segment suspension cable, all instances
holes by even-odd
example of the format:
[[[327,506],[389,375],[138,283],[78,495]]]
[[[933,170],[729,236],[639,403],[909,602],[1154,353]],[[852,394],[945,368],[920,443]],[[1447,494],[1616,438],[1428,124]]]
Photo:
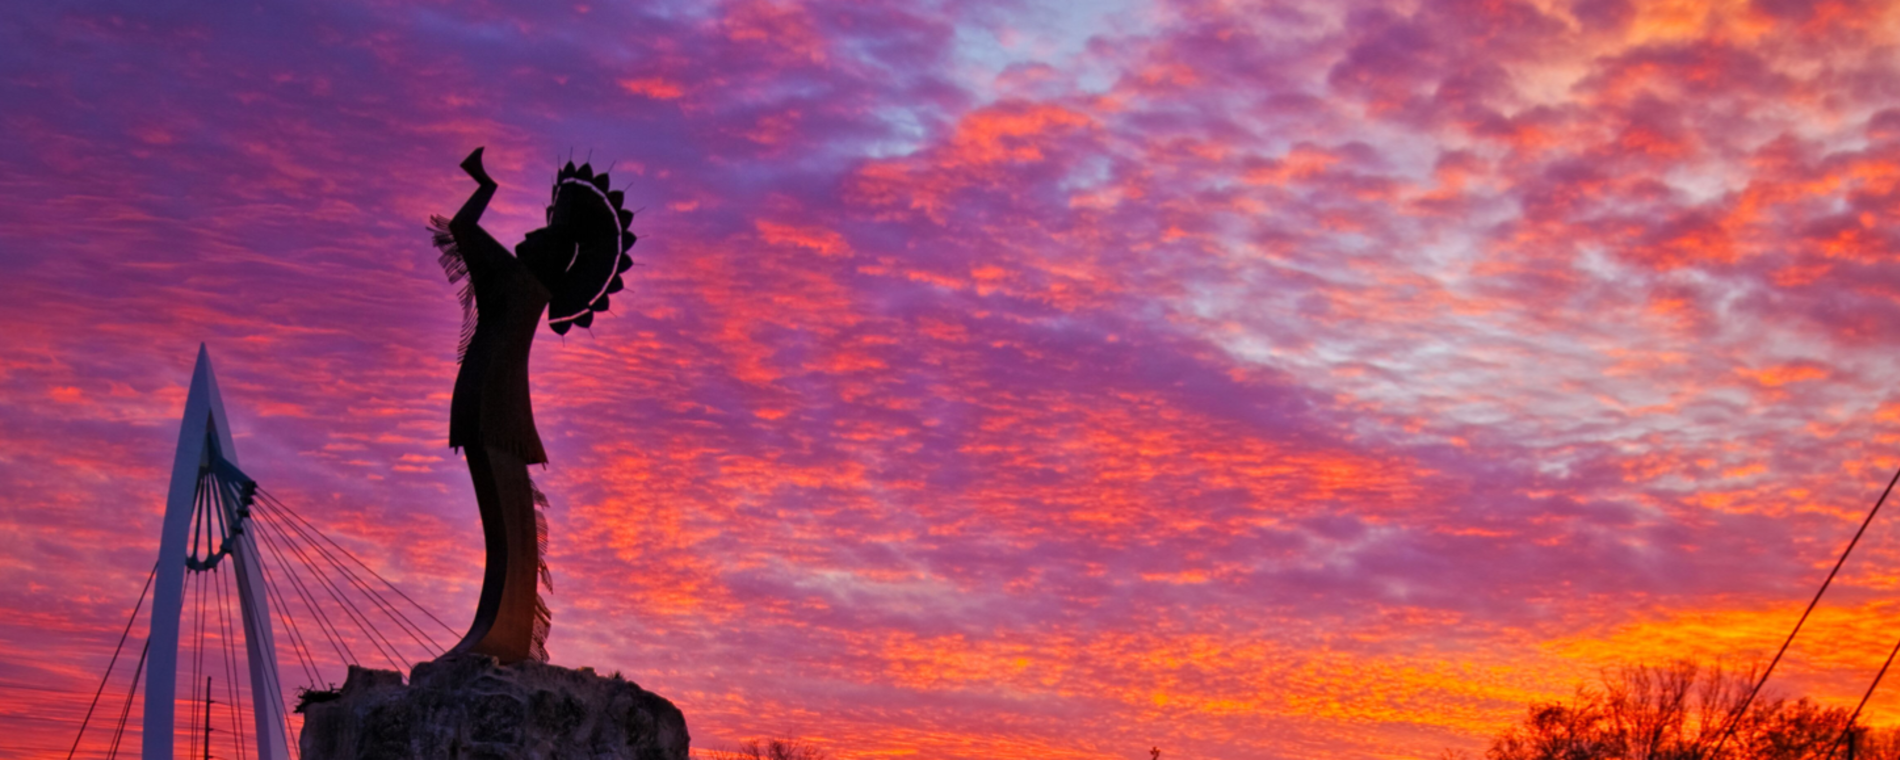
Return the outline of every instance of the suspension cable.
[[[288,577],[307,610],[316,621],[319,630],[338,655],[340,661],[346,664],[357,664],[358,660],[342,637],[334,622],[322,612],[316,596],[310,592],[288,557],[288,552],[277,545],[277,540],[266,529],[266,523],[258,522],[258,535],[262,537],[284,576]]]
[[[385,658],[392,661],[400,658],[399,649],[371,623],[369,616],[349,601],[349,595],[332,575],[324,572],[317,561],[310,558],[311,552],[338,571],[335,575],[344,577],[350,589],[360,590],[357,584],[352,582],[346,570],[340,566],[307,536],[293,526],[289,529],[272,521],[271,527],[279,533],[320,582],[326,584],[333,597],[348,608],[345,612],[354,612],[355,616],[351,618],[369,637],[372,643]],[[298,541],[310,546],[310,552],[306,553]],[[399,663],[396,668],[401,669]]]
[[[436,617],[425,607],[411,598],[398,587],[373,569],[365,562],[324,534],[300,514],[290,508],[272,495],[259,489],[260,498],[268,503],[274,511],[279,511],[310,528],[316,534],[370,574],[396,594],[409,603],[452,636],[457,635],[456,630]]]
[[[258,535],[263,538],[272,555],[277,561],[284,575],[290,579],[311,615],[316,621],[321,632],[344,664],[359,664],[335,625],[321,610],[314,595],[308,590],[301,577],[290,564],[286,551],[277,545],[277,540],[268,529],[270,524],[258,520]]]
[[[399,650],[386,634],[375,627],[332,576],[323,572],[299,543],[304,543],[423,649],[433,654],[442,651],[442,646],[377,589],[334,555],[340,554],[451,635],[456,632],[377,571],[275,497],[259,490],[254,504],[266,508],[257,512],[286,516],[283,521],[245,520],[235,525],[219,506],[225,506],[201,480],[194,502],[194,518],[187,542],[191,557],[202,556],[208,568],[187,572],[189,583],[183,599],[196,613],[190,629],[192,683],[207,673],[207,626],[220,644],[238,760],[248,760],[241,708],[244,686],[236,674],[245,667],[237,661],[230,586],[233,581],[215,567],[225,544],[219,540],[246,522],[256,526],[258,567],[269,595],[285,602],[277,609],[301,666],[316,686],[321,676],[306,640],[272,576],[269,559],[274,559],[278,571],[289,576],[306,609],[318,620],[318,628],[345,664],[357,663],[335,622],[325,615],[317,599],[288,561],[291,554],[309,571],[350,620],[360,626],[380,654],[400,671]],[[79,728],[66,760],[73,760],[101,700],[138,615],[154,583],[158,566],[154,563]],[[123,742],[151,646],[149,638],[143,645],[111,739],[107,758],[116,758]],[[211,702],[208,695],[204,706],[191,699],[190,720],[195,727],[202,716],[206,733],[202,749],[196,730],[189,733],[191,754],[210,753]],[[296,734],[287,710],[282,709],[282,683],[264,683],[287,734]],[[212,621],[204,606],[216,606],[217,621]],[[268,629],[269,619],[258,619],[257,624]],[[261,680],[273,681],[268,671]],[[266,696],[252,693],[253,701]]]
[[[282,526],[271,523],[262,523],[274,531],[300,562],[316,580],[318,584],[357,628],[365,634],[374,649],[395,668],[401,670],[401,665],[396,663],[397,655],[393,655],[379,638],[368,620],[330,576],[324,572],[297,541],[299,537],[284,530]]]
[[[147,578],[143,589],[127,622],[99,686],[87,709],[67,759],[72,760],[112,673],[124,645],[128,639],[130,630],[153,584],[157,568],[156,562]]]
[[[280,672],[274,667],[263,672],[267,697],[252,693],[253,704],[266,706],[272,722],[281,724],[288,743],[294,744],[296,735],[288,718],[287,694],[284,690]],[[292,650],[307,673],[312,674],[311,684],[315,687],[314,671],[299,639],[300,634],[295,631],[293,619],[288,616],[281,605],[274,607],[279,620],[284,623]],[[285,602],[272,584],[263,557],[256,556],[256,570],[266,589],[266,595]],[[269,618],[259,617],[253,621],[259,630],[267,630],[271,624]],[[246,610],[240,597],[240,612],[256,613],[256,610]],[[255,548],[257,543],[254,539],[246,544]],[[301,755],[299,750],[292,755]]]
[[[115,758],[122,742],[127,724],[132,704],[136,696],[151,643],[149,637],[143,648],[134,672],[134,676],[118,720],[114,735],[108,751],[108,760]]]
[[[357,558],[307,522],[299,518],[288,522],[291,529],[295,531],[347,579],[413,640],[432,654],[439,653],[442,647],[390,602],[352,570],[338,561],[332,553],[311,537],[319,538],[353,561],[400,595],[400,591]],[[278,502],[268,510],[268,514],[296,516],[292,510]]]
[[[198,484],[199,489],[194,495],[192,508],[188,550],[187,557],[194,557],[199,556],[202,528],[199,518],[203,510],[204,493],[202,487],[202,475]]]
[[[291,521],[289,526],[322,558],[326,561],[354,588],[360,592],[401,630],[432,656],[440,653],[442,647],[386,600],[365,581],[336,559],[334,555],[313,539],[310,534],[329,540],[313,528],[308,530]],[[273,515],[281,510],[273,509],[268,512]]]
[[[240,714],[240,694],[237,674],[239,670],[234,651],[234,637],[231,623],[229,595],[230,576],[218,570],[212,582],[216,589],[219,600],[218,609],[221,632],[220,639],[227,680],[227,691],[233,728],[233,734],[237,749],[237,760],[246,760],[245,745],[246,739]],[[253,700],[258,697],[253,693]]]
[[[192,683],[209,672],[207,633],[219,640],[238,760],[248,760],[241,708],[245,686],[236,674],[244,669],[235,652],[237,635],[231,609],[234,580],[216,570],[223,546],[219,539],[246,522],[256,526],[258,568],[269,596],[283,601],[277,612],[305,674],[317,685],[322,676],[304,636],[270,567],[274,560],[277,573],[286,574],[322,633],[345,664],[357,664],[344,636],[289,561],[293,557],[310,572],[349,620],[361,627],[381,656],[400,671],[399,649],[352,600],[333,575],[318,567],[324,563],[393,622],[406,636],[433,655],[443,647],[372,583],[343,561],[351,563],[453,636],[451,628],[372,567],[273,496],[259,491],[257,516],[276,515],[288,519],[274,520],[249,519],[234,524],[202,482],[194,502],[195,519],[187,541],[190,557],[202,556],[208,568],[187,572],[186,608],[195,612],[188,634]],[[66,760],[73,760],[96,711],[157,575],[154,563],[82,721]],[[116,758],[123,744],[152,643],[146,640],[114,727],[107,758]],[[202,716],[207,731],[202,748],[196,731],[190,732],[190,754],[208,753],[213,709],[192,698],[189,719],[195,727]],[[282,683],[263,684],[276,693],[270,696],[287,734],[297,733],[282,703]],[[205,606],[214,605],[217,619],[213,622]],[[268,626],[271,621],[260,618],[258,625]],[[268,672],[259,680],[272,681]],[[252,692],[252,700],[266,697]]]
[[[193,619],[194,628],[193,651],[193,666],[190,679],[187,683],[194,685],[199,676],[203,675],[204,657],[204,574],[199,572],[189,574],[196,600],[194,604],[196,613]],[[190,724],[194,729],[199,723],[201,707],[194,698],[191,702]],[[189,752],[195,757],[198,753],[198,737],[195,730],[189,734]],[[205,717],[208,722],[208,707],[202,708],[207,713]]]
[[[241,706],[244,695],[248,690],[253,710],[272,723],[281,723],[286,739],[292,736],[284,701],[286,696],[274,661],[259,672],[253,672],[236,660],[236,634],[245,625],[247,662],[252,650],[247,642],[252,629],[268,635],[272,623],[269,617],[244,604],[246,588],[241,588],[245,572],[254,567],[269,596],[270,582],[264,559],[257,551],[257,540],[241,540],[247,522],[256,525],[242,492],[246,487],[230,480],[220,479],[215,483],[222,521],[239,547],[250,547],[250,551],[232,555],[231,574],[220,574],[220,622],[223,627],[232,720],[238,760],[245,760],[249,751]],[[284,620],[293,648],[307,667],[307,659],[290,618],[280,609],[280,619]],[[250,672],[252,680],[247,682],[238,677],[240,672]],[[238,471],[237,476],[254,489],[254,483]],[[231,613],[231,598],[238,600],[237,612]],[[266,737],[261,733],[256,737],[261,743]],[[255,566],[244,564],[255,559]]]
[[[289,535],[281,530],[281,526],[271,526],[278,529],[280,537],[286,538],[286,543],[319,583],[352,621],[356,625],[367,634],[370,642],[392,667],[400,671],[403,667],[379,639],[377,632],[357,608],[341,591],[332,579],[325,575],[296,543],[288,540]]]
[[[304,671],[312,688],[319,685],[320,676],[313,663],[303,636],[287,608],[289,600],[283,595],[273,577],[271,569],[262,554],[262,540],[258,539],[251,542],[253,546],[258,548],[258,566],[260,575],[267,589],[267,596],[278,601],[271,607],[284,627],[300,666]],[[259,521],[252,519],[253,524]]]

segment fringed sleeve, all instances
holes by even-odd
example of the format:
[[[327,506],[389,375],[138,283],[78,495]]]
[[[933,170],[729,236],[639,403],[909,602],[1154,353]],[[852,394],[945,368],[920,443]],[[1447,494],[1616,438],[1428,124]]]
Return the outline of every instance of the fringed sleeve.
[[[435,247],[440,251],[438,262],[450,284],[459,284],[458,298],[463,312],[463,317],[457,351],[457,363],[464,361],[478,322],[478,312],[472,280],[469,276],[467,262],[450,229],[450,219],[437,215],[431,215],[429,226]]]

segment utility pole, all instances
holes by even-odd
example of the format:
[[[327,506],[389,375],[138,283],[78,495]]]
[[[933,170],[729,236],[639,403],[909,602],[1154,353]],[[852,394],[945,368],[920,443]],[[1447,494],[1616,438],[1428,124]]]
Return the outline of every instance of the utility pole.
[[[207,681],[205,704],[204,747],[203,760],[211,760],[210,746],[212,727],[211,713],[214,702],[212,698],[212,678],[208,676]]]

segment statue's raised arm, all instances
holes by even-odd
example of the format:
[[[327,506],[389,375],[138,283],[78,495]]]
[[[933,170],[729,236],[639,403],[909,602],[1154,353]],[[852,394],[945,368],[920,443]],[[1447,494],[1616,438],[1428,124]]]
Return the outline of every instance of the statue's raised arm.
[[[631,265],[631,212],[622,209],[622,194],[609,188],[608,175],[570,162],[557,173],[545,226],[528,233],[512,255],[478,223],[499,186],[485,173],[482,148],[477,148],[460,166],[479,185],[454,217],[430,219],[442,265],[450,281],[463,283],[464,324],[450,416],[449,445],[462,450],[467,460],[484,529],[486,562],[482,591],[470,630],[451,651],[489,654],[507,663],[528,659],[545,660],[549,613],[542,595],[547,589],[545,501],[528,477],[527,465],[548,462],[533,419],[528,380],[529,355],[543,310],[548,311],[550,328],[562,335],[574,326],[590,327],[594,313],[608,309],[608,295],[623,288],[621,276]]]

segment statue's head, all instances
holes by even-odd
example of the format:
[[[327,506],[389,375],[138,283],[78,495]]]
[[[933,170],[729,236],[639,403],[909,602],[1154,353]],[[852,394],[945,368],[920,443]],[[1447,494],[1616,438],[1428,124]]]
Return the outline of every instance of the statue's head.
[[[608,310],[608,295],[623,289],[621,274],[633,264],[627,251],[637,239],[629,229],[634,213],[622,208],[623,193],[609,189],[608,173],[594,174],[589,164],[577,167],[570,162],[557,173],[545,227],[529,232],[516,249],[517,257],[552,295],[547,314],[551,330],[564,335],[572,326],[590,327],[594,313]]]

